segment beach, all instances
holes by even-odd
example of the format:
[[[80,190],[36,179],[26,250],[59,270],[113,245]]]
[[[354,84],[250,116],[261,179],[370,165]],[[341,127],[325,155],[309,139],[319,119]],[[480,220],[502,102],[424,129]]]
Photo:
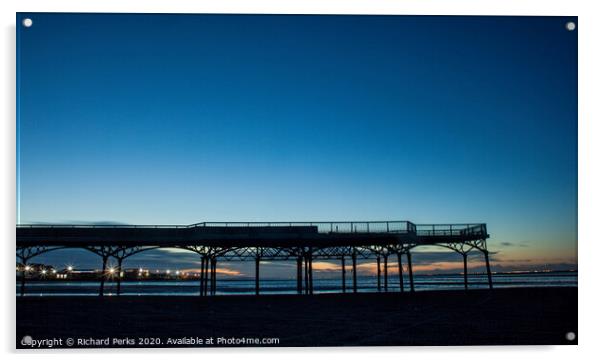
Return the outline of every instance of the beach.
[[[109,297],[31,297],[17,298],[17,348],[25,348],[20,343],[25,335],[36,339],[62,339],[73,338],[77,347],[98,347],[98,345],[77,345],[78,339],[109,339],[109,347],[193,347],[274,346],[368,346],[431,345],[576,344],[578,340],[568,341],[565,336],[569,332],[577,332],[577,288],[513,288],[486,290],[452,291],[434,291],[394,293],[326,294],[308,296],[288,295],[189,297],[157,296],[135,297],[131,296]],[[119,340],[130,340],[136,344],[117,344]],[[214,341],[210,344],[192,343],[199,340]],[[218,339],[225,343],[217,344]]]

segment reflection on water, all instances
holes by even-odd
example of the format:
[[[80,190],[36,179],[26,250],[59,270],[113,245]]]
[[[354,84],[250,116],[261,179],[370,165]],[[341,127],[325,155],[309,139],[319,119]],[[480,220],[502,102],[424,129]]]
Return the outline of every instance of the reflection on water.
[[[534,287],[577,286],[577,272],[550,272],[544,273],[498,274],[493,276],[494,288],[513,287]],[[199,280],[195,281],[122,281],[121,286],[122,295],[199,295]],[[98,295],[99,282],[81,281],[28,281],[26,285],[26,295],[53,296]],[[460,289],[464,288],[463,275],[414,275],[415,290],[441,290]],[[255,283],[253,279],[217,279],[217,295],[240,294],[254,294]],[[290,280],[260,280],[261,294],[296,294],[296,280]],[[342,283],[341,279],[320,279],[314,278],[314,293],[341,293]],[[376,277],[358,277],[358,292],[372,292],[377,291],[377,282]],[[469,289],[487,288],[487,275],[469,275]],[[394,275],[389,277],[388,291],[399,291],[399,279]],[[116,284],[108,281],[105,285],[105,293],[108,295],[116,293]],[[404,282],[405,290],[409,290],[409,280],[405,274]],[[351,290],[352,282],[350,278],[346,281],[347,291]],[[17,295],[19,291],[19,283],[17,283]]]

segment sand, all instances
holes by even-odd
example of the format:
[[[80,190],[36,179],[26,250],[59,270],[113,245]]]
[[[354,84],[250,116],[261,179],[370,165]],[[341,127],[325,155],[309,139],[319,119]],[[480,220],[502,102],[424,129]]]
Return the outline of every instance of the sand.
[[[565,336],[569,332],[577,332],[577,288],[511,288],[505,289],[457,291],[435,291],[391,293],[331,294],[307,296],[290,295],[189,297],[160,296],[146,297],[33,297],[17,298],[17,348],[23,348],[21,342],[24,335],[37,339],[54,338],[62,342],[54,347],[66,347],[67,338],[72,338],[76,347],[98,347],[97,341],[108,339],[109,347],[180,347],[287,346],[376,346],[435,345],[576,344],[578,340],[568,341]],[[278,338],[277,342],[263,338]]]

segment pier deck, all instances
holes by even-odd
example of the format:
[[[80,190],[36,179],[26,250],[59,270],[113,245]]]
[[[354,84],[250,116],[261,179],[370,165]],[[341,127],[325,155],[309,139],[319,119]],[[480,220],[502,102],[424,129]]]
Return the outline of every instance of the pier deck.
[[[337,259],[341,260],[342,288],[345,292],[346,260],[351,259],[353,280],[352,291],[357,292],[357,259],[376,259],[378,267],[378,285],[381,289],[381,259],[383,263],[384,279],[384,291],[388,289],[388,262],[391,257],[396,257],[400,276],[403,272],[402,256],[406,257],[411,291],[414,291],[411,250],[420,246],[439,246],[455,251],[463,257],[465,285],[468,289],[467,272],[467,254],[473,250],[483,252],[491,289],[492,281],[486,240],[488,236],[486,224],[417,224],[407,221],[375,221],[371,222],[206,222],[189,225],[17,225],[17,257],[24,267],[31,258],[50,251],[71,248],[82,248],[97,254],[102,261],[100,296],[103,292],[107,264],[110,257],[116,260],[120,272],[123,261],[130,256],[149,250],[164,248],[176,248],[188,250],[199,255],[201,262],[200,295],[215,295],[217,261],[255,261],[256,293],[259,294],[259,269],[261,260],[297,260],[298,294],[313,294],[313,271],[312,262],[317,259]],[[22,294],[25,288],[26,270],[22,270]],[[400,280],[400,290],[404,291],[403,276]],[[118,277],[118,294],[120,282]]]

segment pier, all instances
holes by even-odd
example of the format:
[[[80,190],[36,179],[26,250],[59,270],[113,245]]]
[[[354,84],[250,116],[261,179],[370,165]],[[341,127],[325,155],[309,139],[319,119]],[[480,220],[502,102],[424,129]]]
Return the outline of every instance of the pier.
[[[464,288],[468,289],[467,256],[470,251],[480,251],[483,255],[487,272],[489,289],[493,287],[489,257],[486,241],[489,237],[485,223],[463,224],[417,224],[407,221],[372,221],[368,222],[207,222],[185,225],[17,225],[16,256],[23,267],[34,257],[57,250],[71,248],[85,249],[99,256],[102,266],[102,275],[99,288],[99,296],[103,296],[108,263],[111,258],[117,261],[117,292],[119,296],[122,265],[127,258],[146,251],[164,248],[184,249],[197,254],[202,262],[199,280],[199,296],[216,295],[217,266],[220,261],[251,261],[255,263],[255,294],[260,295],[261,261],[282,260],[295,260],[297,264],[297,294],[313,295],[313,261],[318,260],[339,260],[341,264],[341,289],[343,293],[349,292],[346,282],[346,263],[351,261],[352,284],[350,288],[352,293],[357,293],[357,260],[376,260],[378,291],[389,292],[388,265],[397,262],[400,292],[415,292],[412,262],[412,249],[421,246],[437,246],[455,251],[462,257],[464,269]],[[27,271],[25,267],[20,272],[20,296],[25,294]],[[407,265],[409,287],[405,285],[403,270],[404,257]]]

